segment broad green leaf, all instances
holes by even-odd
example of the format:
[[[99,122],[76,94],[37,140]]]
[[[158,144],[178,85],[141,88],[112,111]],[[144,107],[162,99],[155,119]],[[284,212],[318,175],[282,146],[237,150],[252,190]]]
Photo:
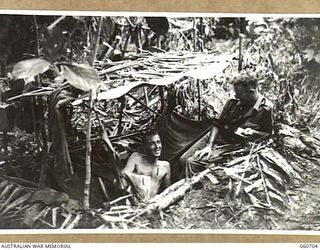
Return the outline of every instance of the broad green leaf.
[[[86,91],[92,90],[95,94],[99,85],[99,77],[95,70],[95,69],[88,65],[82,64],[63,64],[61,65],[62,73],[69,83],[76,88],[81,90]]]
[[[12,75],[14,80],[21,79],[25,79],[26,83],[27,82],[33,81],[35,76],[39,74],[43,73],[48,70],[50,66],[50,62],[40,58],[32,58],[34,59],[30,59],[18,62],[13,68]]]

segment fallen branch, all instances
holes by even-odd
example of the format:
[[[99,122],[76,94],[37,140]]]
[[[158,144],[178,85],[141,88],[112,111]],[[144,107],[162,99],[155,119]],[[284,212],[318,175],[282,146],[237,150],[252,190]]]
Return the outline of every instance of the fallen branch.
[[[189,189],[190,190],[193,185],[199,182],[209,173],[216,169],[211,169],[209,168],[205,170],[196,175],[189,179],[184,179],[178,182],[179,184],[176,183],[174,187],[174,191],[172,191],[172,187],[169,187],[167,191],[167,189],[162,193],[156,196],[151,200],[150,201],[146,208],[146,212],[149,213],[153,211],[160,210],[162,210],[166,208],[183,197],[186,193]]]

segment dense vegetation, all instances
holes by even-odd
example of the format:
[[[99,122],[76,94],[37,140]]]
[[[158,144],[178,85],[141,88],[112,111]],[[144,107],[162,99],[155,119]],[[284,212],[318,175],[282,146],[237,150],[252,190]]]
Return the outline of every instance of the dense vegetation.
[[[302,163],[310,166],[311,178],[315,178],[314,167],[318,165],[318,147],[320,138],[316,131],[319,124],[319,67],[320,63],[319,42],[319,19],[304,18],[218,18],[114,17],[28,16],[1,15],[0,20],[1,81],[0,90],[4,113],[1,118],[9,122],[2,127],[1,175],[0,194],[2,205],[0,211],[4,218],[12,218],[28,227],[55,227],[58,222],[62,222],[61,228],[86,227],[99,227],[99,221],[90,224],[90,216],[99,214],[99,218],[106,223],[100,228],[119,227],[129,224],[136,227],[150,227],[149,223],[132,221],[140,211],[130,210],[127,215],[112,224],[110,216],[120,211],[112,212],[110,201],[121,196],[118,175],[127,154],[140,142],[139,132],[153,125],[169,100],[173,95],[177,112],[191,119],[204,120],[214,117],[232,92],[229,82],[230,78],[240,70],[245,70],[259,79],[261,90],[275,103],[276,123],[282,126],[277,131],[277,140],[265,143],[276,145],[271,151],[264,151],[264,145],[251,145],[249,158],[258,166],[261,162],[266,165],[276,158],[286,178],[274,173],[269,174],[281,182],[285,179],[300,179]],[[259,209],[252,214],[268,221],[260,226],[274,229],[274,216],[284,216],[282,212],[270,205],[271,201],[286,210],[290,202],[286,190],[291,184],[284,181],[284,189],[279,194],[274,184],[266,185],[262,172],[253,167],[253,172],[243,173],[242,178],[260,177],[250,191],[260,186],[264,189],[265,197],[256,194],[237,200],[243,188],[242,180],[235,180],[233,172],[217,173],[221,178],[220,196],[226,195],[233,203],[231,220],[221,209],[218,216],[226,225],[252,208]],[[137,81],[163,80],[172,73],[181,73],[185,76],[163,87],[156,88],[151,86],[135,89],[130,100],[120,97],[95,100],[101,94],[120,86],[127,86]],[[222,70],[204,73],[201,83],[186,73],[210,61],[230,63]],[[75,216],[55,218],[53,225],[43,222],[52,206]],[[235,223],[234,228],[250,228],[252,215],[246,215],[245,222]],[[78,215],[92,207],[104,207],[109,213],[102,215],[97,210]],[[154,227],[188,227],[184,225],[168,225],[163,218],[160,226],[156,221]],[[210,203],[209,209],[222,208],[226,204]],[[75,195],[67,198],[64,193],[55,193],[53,189],[58,189]],[[284,130],[297,135],[290,139],[282,139],[289,134],[279,132]],[[270,207],[263,205],[255,203],[257,198],[265,201]],[[79,182],[84,183],[83,192],[76,190]],[[36,203],[28,213],[23,212],[32,202]],[[225,185],[231,187],[227,196],[224,191]],[[42,222],[33,218],[42,213]],[[243,208],[249,197],[252,204]],[[9,227],[8,219],[4,219],[5,227]],[[273,213],[261,214],[263,209]],[[63,185],[71,180],[69,187]],[[131,133],[132,137],[121,138]],[[227,166],[233,166],[231,159]],[[277,154],[275,147],[282,155]],[[201,98],[197,98],[201,90]]]

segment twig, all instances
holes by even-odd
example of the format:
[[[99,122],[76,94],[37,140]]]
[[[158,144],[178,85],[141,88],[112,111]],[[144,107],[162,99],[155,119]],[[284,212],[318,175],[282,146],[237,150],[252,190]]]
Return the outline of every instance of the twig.
[[[109,197],[107,193],[106,188],[101,177],[98,177],[99,182],[104,195],[107,201],[108,199],[109,201]]]
[[[152,109],[142,102],[132,95],[128,93],[126,94],[137,102],[139,103],[147,109],[158,116],[160,116],[162,115]]]
[[[232,215],[232,217],[226,222],[223,224],[225,225],[232,221],[234,219],[241,214],[251,208],[255,206],[253,205],[251,205],[247,207],[240,211],[234,215]]]
[[[51,31],[52,31],[53,28],[67,16],[62,16],[60,17],[52,23],[52,24],[47,27],[48,30]]]
[[[130,195],[126,195],[118,198],[114,200],[109,202],[110,206],[111,205],[123,200],[133,196],[133,194],[128,194]]]
[[[220,224],[217,219],[217,213],[215,213],[214,218],[216,223],[219,227],[221,230],[222,228]]]

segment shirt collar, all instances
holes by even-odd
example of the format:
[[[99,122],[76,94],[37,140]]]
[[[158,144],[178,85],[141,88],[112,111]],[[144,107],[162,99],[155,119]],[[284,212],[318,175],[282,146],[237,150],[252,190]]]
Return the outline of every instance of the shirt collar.
[[[266,100],[265,100],[264,96],[259,93],[257,93],[258,95],[258,97],[253,107],[253,109],[257,110],[257,112],[260,108],[262,104],[263,105]],[[241,105],[239,99],[237,105]]]
[[[265,101],[265,98],[259,93],[258,92],[258,97],[256,101],[254,107],[253,105],[253,109],[257,110],[257,112],[260,108],[262,104],[263,105]]]

